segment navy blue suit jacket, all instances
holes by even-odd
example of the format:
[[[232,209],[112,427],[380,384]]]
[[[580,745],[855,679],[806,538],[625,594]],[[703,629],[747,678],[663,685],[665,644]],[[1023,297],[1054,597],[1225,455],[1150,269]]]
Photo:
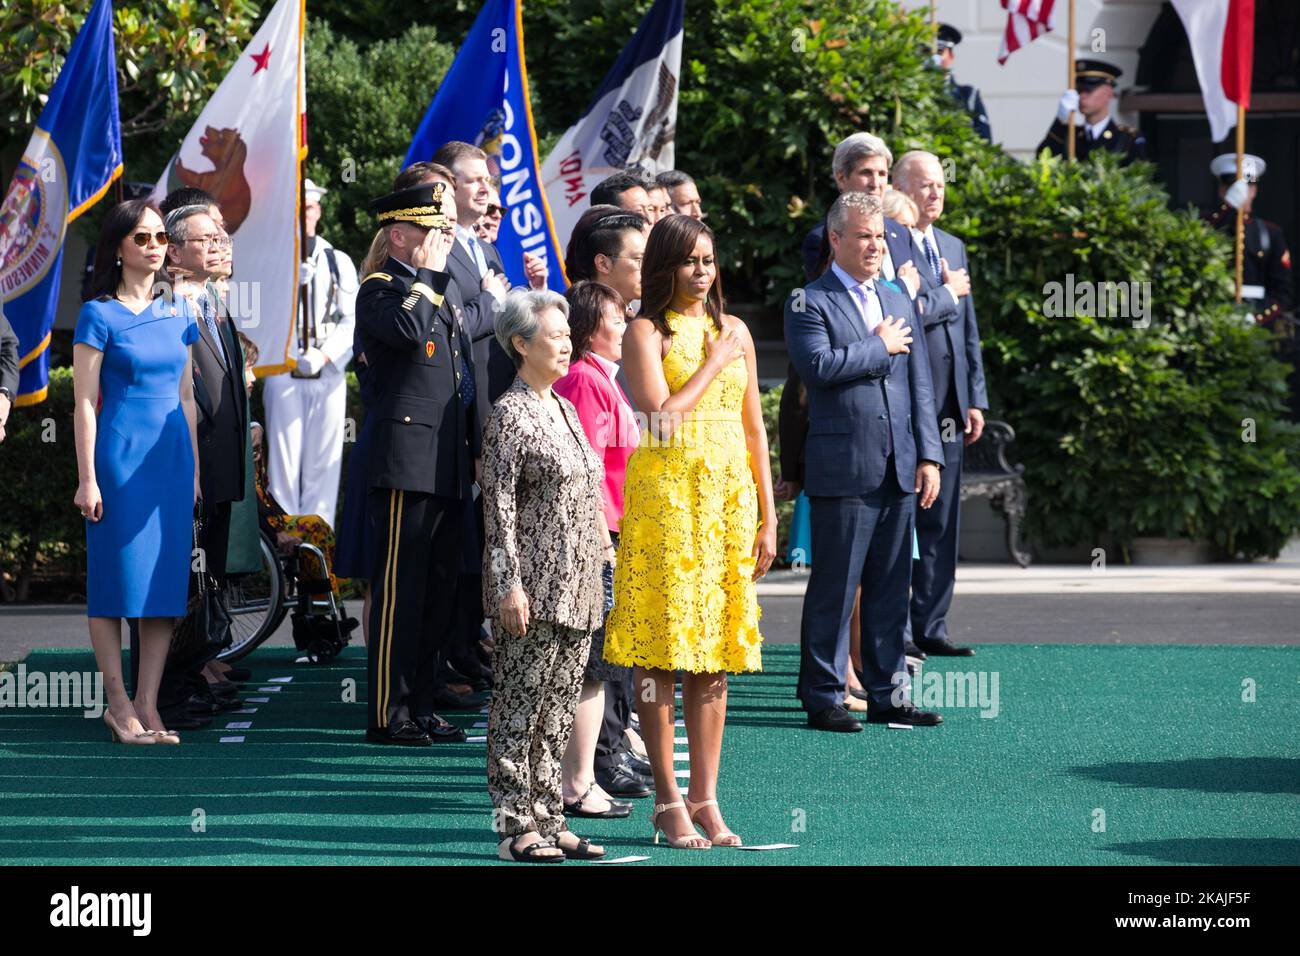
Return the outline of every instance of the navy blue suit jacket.
[[[924,330],[931,371],[936,414],[942,413],[950,398],[955,399],[963,419],[956,424],[963,429],[965,415],[971,407],[987,410],[988,402],[979,336],[973,300],[970,295],[963,296],[955,303],[939,277],[934,277],[924,253],[915,242],[909,230],[890,219],[885,219],[886,242],[895,268],[911,260],[921,276],[921,286],[914,304]],[[935,226],[934,230],[939,258],[946,259],[951,269],[969,268],[964,242]]]
[[[879,279],[875,284],[884,316],[905,319],[914,331],[910,352],[889,355],[883,339],[868,332],[852,296],[831,270],[788,297],[785,307],[785,337],[791,360],[807,391],[809,425],[804,468],[804,488],[810,496],[844,497],[868,494],[886,485],[888,450],[892,438],[897,485],[906,493],[913,493],[918,461],[944,462],[933,398],[925,337],[919,334],[910,299]]]

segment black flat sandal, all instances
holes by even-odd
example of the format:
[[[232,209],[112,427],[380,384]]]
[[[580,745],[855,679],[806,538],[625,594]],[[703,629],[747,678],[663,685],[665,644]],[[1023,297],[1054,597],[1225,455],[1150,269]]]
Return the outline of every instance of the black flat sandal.
[[[625,818],[631,815],[631,804],[610,799],[610,807],[606,810],[597,812],[584,809],[583,805],[596,786],[594,781],[579,799],[573,802],[564,802],[563,811],[566,816],[595,819],[608,819]]]
[[[603,858],[606,854],[604,850],[597,852],[591,852],[591,840],[582,837],[574,848],[566,848],[557,842],[553,844],[564,854],[564,858],[582,860],[598,860]]]
[[[521,834],[515,837],[506,839],[499,846],[498,855],[501,860],[525,863],[564,863],[568,855],[567,851],[563,851],[563,855],[554,856],[548,855],[538,855],[538,850],[558,848],[549,840],[542,839],[521,849],[516,848],[517,839],[526,834]]]

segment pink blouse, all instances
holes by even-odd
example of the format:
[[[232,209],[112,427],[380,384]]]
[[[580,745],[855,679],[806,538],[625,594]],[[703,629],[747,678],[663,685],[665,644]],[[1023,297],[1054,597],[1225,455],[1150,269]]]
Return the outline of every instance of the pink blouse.
[[[627,461],[639,443],[639,427],[631,405],[612,375],[604,368],[599,357],[589,353],[571,366],[567,374],[553,385],[553,390],[575,406],[579,420],[593,449],[602,460],[605,470],[603,486],[604,511],[609,529],[616,532],[620,526],[624,504],[623,492]]]

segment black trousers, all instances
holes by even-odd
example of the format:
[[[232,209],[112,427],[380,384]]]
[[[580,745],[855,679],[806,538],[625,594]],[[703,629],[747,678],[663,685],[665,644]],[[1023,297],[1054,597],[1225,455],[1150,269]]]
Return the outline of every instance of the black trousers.
[[[595,769],[606,769],[619,762],[622,753],[627,750],[624,732],[629,725],[631,712],[632,679],[630,674],[621,681],[605,681],[604,713],[595,751],[594,765]]]
[[[431,716],[439,659],[453,628],[465,502],[420,492],[375,488],[368,495],[369,519],[375,534],[376,556],[370,579],[372,594],[368,651],[368,725],[380,730],[417,717]]]

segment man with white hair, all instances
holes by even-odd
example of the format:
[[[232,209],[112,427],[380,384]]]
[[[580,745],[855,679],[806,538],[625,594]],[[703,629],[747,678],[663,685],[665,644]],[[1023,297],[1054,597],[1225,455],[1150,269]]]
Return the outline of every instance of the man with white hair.
[[[342,463],[346,397],[346,368],[352,356],[358,277],[353,261],[316,232],[321,215],[321,197],[328,191],[307,179],[304,185],[307,244],[300,270],[300,294],[306,297],[309,319],[305,344],[299,327],[294,369],[267,378],[264,385],[268,478],[271,495],[289,515],[319,515],[333,527]],[[296,327],[301,323],[301,305],[294,318]]]
[[[964,446],[980,439],[988,403],[978,328],[967,269],[968,260],[964,242],[934,225],[943,213],[945,196],[944,170],[935,154],[917,150],[902,155],[893,168],[893,186],[910,197],[919,209],[916,225],[908,231],[907,246],[895,241],[895,255],[910,255],[920,264],[921,288],[914,302],[927,345],[934,398],[944,456],[943,485],[934,508],[918,512],[916,524],[920,556],[913,574],[909,638],[924,653],[945,656],[970,656],[974,649],[954,646],[948,638],[946,617],[953,595],[958,548],[960,491]]]

